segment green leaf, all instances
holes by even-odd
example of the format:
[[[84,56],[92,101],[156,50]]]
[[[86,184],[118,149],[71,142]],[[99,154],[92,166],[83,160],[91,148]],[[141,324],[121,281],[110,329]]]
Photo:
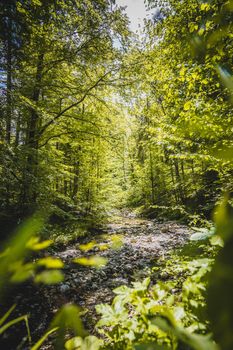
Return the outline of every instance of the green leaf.
[[[54,333],[58,330],[58,327],[56,327],[46,332],[37,342],[34,346],[32,346],[31,350],[36,350],[40,349],[41,346],[44,342],[49,336],[50,335]]]
[[[233,215],[232,210],[227,201],[227,197],[225,197],[216,215],[215,214],[218,233],[221,233],[225,240],[224,246],[216,258],[213,268],[210,275],[208,287],[207,302],[208,312],[211,323],[211,328],[214,334],[214,337],[221,347],[221,349],[228,350],[233,350],[233,297],[232,299],[233,291],[233,225],[232,227],[233,219]]]
[[[233,89],[233,77],[231,73],[226,69],[220,66],[218,66],[217,69],[218,74],[219,74],[222,81],[225,86],[229,91],[232,97]]]
[[[136,350],[167,350],[172,349],[166,346],[160,345],[155,344],[157,343],[145,343],[147,344],[143,344],[135,345],[134,348]]]
[[[173,311],[175,319],[179,321],[180,320],[182,320],[186,315],[185,311],[183,306],[176,306]]]
[[[233,209],[231,205],[229,204],[228,197],[226,194],[225,196],[221,203],[217,208],[215,211],[214,215],[214,219],[216,224],[216,231],[219,236],[224,239],[225,242],[229,238],[233,237]]]
[[[193,241],[205,240],[210,237],[214,235],[215,229],[213,228],[214,229],[199,228],[195,228],[196,231],[198,231],[190,236],[190,240]]]
[[[15,308],[16,306],[16,304],[14,304],[3,316],[0,320],[0,326],[2,325],[11,314]]]
[[[29,342],[31,342],[31,337],[28,321],[28,317],[27,315],[23,315],[23,316],[18,317],[14,319],[3,325],[0,329],[0,334],[3,334],[7,329],[20,322],[24,321],[26,326]]]
[[[43,225],[44,221],[41,217],[35,216],[25,221],[25,222],[20,225],[16,232],[13,236],[13,238],[6,242],[5,249],[2,250],[9,251],[1,257],[0,272],[0,292],[3,290],[2,286],[6,286],[7,283],[9,283],[9,269],[12,273],[12,266],[16,263],[23,260],[28,253],[26,247],[27,243],[33,235],[37,234],[41,229]]]
[[[64,277],[61,271],[57,270],[54,270],[50,271],[44,271],[41,273],[37,275],[36,274],[35,281],[37,283],[43,283],[48,285],[52,284],[56,284],[62,282],[64,278]]]
[[[116,249],[117,250],[121,248],[123,244],[122,236],[120,235],[114,234],[116,235],[112,235],[110,236],[111,242],[111,247],[112,249]]]
[[[84,258],[86,257],[78,258],[74,259],[73,262],[81,265],[95,267],[97,268],[105,266],[107,263],[107,259],[103,257],[97,256],[90,256],[92,257]]]
[[[189,331],[182,327],[176,326],[169,317],[163,317],[165,318],[158,317],[157,318],[153,320],[153,323],[162,330],[167,333],[173,333],[178,339],[182,340],[185,344],[189,345],[192,349],[199,350],[218,350],[218,348],[214,342],[209,338],[211,337],[207,335],[205,336],[197,334],[191,333]]]
[[[208,3],[202,3],[200,7],[201,11],[208,11],[210,8],[210,4]]]
[[[186,111],[190,110],[192,106],[192,102],[191,101],[187,101],[184,105],[184,110]]]
[[[80,337],[75,337],[69,340],[65,343],[65,349],[68,350],[99,350],[101,346],[103,343],[103,341],[94,336],[88,336],[83,339]]]
[[[28,263],[23,265],[22,265],[17,268],[14,273],[10,279],[11,282],[16,283],[20,283],[24,281],[33,276],[34,270],[34,264],[32,263]]]
[[[44,258],[40,259],[37,262],[37,264],[41,266],[45,266],[47,268],[53,268],[57,269],[65,267],[64,266],[64,264],[61,259],[49,257]]]
[[[119,287],[118,287],[113,290],[114,293],[118,295],[125,295],[132,291],[131,288],[128,287],[124,285],[123,285]]]
[[[49,247],[53,242],[52,240],[44,240],[46,241],[39,242],[39,237],[32,237],[27,243],[26,247],[29,249],[36,251],[44,249]]]
[[[80,318],[80,308],[73,304],[69,304],[62,306],[54,318],[51,324],[51,328],[58,327],[58,336],[56,341],[56,345],[59,349],[65,342],[65,337],[67,333],[68,330],[74,332],[72,333],[76,336],[80,336],[82,337],[86,335],[86,333],[83,328],[82,322]],[[65,346],[61,347],[64,348]]]
[[[79,249],[83,251],[88,251],[92,249],[96,246],[96,242],[95,241],[91,241],[93,242],[90,242],[86,244],[79,245]]]
[[[65,343],[65,349],[70,350],[75,350],[80,349],[80,348],[82,344],[82,338],[79,337],[75,337],[70,339]]]
[[[233,160],[233,147],[231,146],[227,146],[221,145],[219,148],[219,146],[214,148],[210,150],[210,154],[214,156],[214,157],[223,161],[232,162]]]
[[[211,237],[210,240],[211,245],[216,246],[224,247],[222,246],[224,246],[224,242],[222,238],[220,236],[216,235],[215,235]]]
[[[112,307],[110,305],[106,304],[97,304],[95,308],[97,313],[100,314],[109,314],[110,312],[110,315],[113,311]]]

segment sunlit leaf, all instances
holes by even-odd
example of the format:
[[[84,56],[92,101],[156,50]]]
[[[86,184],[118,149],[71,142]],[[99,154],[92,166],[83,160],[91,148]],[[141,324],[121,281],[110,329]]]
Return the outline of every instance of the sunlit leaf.
[[[107,259],[103,257],[99,256],[92,256],[87,258],[83,257],[74,259],[73,262],[74,262],[81,265],[95,267],[101,267],[106,265],[107,263]]]
[[[220,236],[216,235],[215,235],[211,237],[210,240],[211,245],[216,246],[224,247],[222,246],[224,246],[224,242],[222,238]]]
[[[65,343],[65,349],[70,350],[96,350],[100,349],[100,348],[103,343],[103,341],[94,336],[88,336],[83,339],[80,337],[75,337],[69,340]]]
[[[100,251],[104,251],[109,249],[111,247],[107,244],[99,244],[98,247]]]
[[[39,274],[36,275],[35,280],[36,283],[42,283],[50,285],[51,284],[55,284],[59,283],[63,281],[64,277],[61,271],[59,270],[52,270],[50,271],[44,271]]]
[[[233,161],[233,147],[229,146],[230,147],[224,146],[220,147],[222,148],[216,148],[211,150],[211,154],[215,157],[221,160],[226,161]]]
[[[164,345],[163,347],[163,345],[159,345],[155,343],[151,343],[153,342],[144,344],[136,345],[134,347],[135,350],[169,350],[170,348]]]
[[[123,244],[123,240],[121,235],[112,235],[110,236],[111,242],[111,247],[112,249],[116,249],[116,250],[121,248]]]
[[[217,232],[224,240],[224,245],[217,257],[210,275],[208,289],[208,296],[207,301],[208,311],[212,329],[216,340],[224,350],[231,350],[233,347],[233,335],[232,331],[233,323],[233,299],[232,301],[233,290],[233,213],[232,207],[229,205],[227,195],[225,197],[215,214],[215,218],[217,227]]]
[[[227,69],[220,66],[217,67],[217,72],[218,72],[223,83],[227,88],[230,92],[233,92],[233,77],[232,75]]]
[[[64,266],[64,264],[61,259],[49,257],[47,257],[45,258],[39,259],[37,262],[38,265],[45,266],[47,268],[53,268],[57,269],[65,267]]]
[[[1,259],[0,270],[0,295],[3,290],[1,287],[6,284],[9,280],[8,275],[9,269],[16,263],[23,260],[25,256],[27,256],[28,252],[26,248],[27,243],[31,237],[38,233],[41,229],[43,225],[44,221],[40,216],[34,216],[21,224],[11,239],[7,242],[5,246],[5,250],[8,249],[8,253]]]
[[[52,240],[47,240],[40,242],[39,241],[39,237],[32,237],[27,243],[26,247],[29,249],[37,251],[37,250],[41,250],[49,247],[53,242]]]
[[[184,308],[185,307],[178,306],[174,308],[174,316],[176,320],[182,320],[186,315]]]
[[[210,4],[207,2],[203,2],[205,3],[201,3],[200,10],[203,11],[208,11],[210,8]]]
[[[83,251],[88,251],[92,249],[96,246],[96,242],[94,241],[92,241],[86,244],[79,245],[79,249]]]
[[[217,232],[218,235],[225,240],[233,236],[233,209],[231,205],[229,204],[227,195],[225,195],[225,196],[221,203],[217,208],[215,211],[214,218],[216,224]]]
[[[188,331],[184,328],[180,327],[173,323],[169,317],[161,318],[162,317],[158,317],[153,320],[153,323],[164,331],[170,333],[168,332],[174,333],[177,337],[178,339],[182,340],[186,344],[190,345],[192,349],[199,350],[218,350],[218,348],[216,344],[210,339],[210,336],[205,336],[197,334],[192,333]]]
[[[187,101],[184,105],[184,110],[186,111],[190,110],[192,106],[192,102],[191,101]]]
[[[210,237],[215,233],[215,229],[213,228],[214,229],[199,228],[195,228],[196,231],[198,231],[190,236],[190,240],[193,241],[205,240]]]
[[[68,340],[65,344],[65,349],[70,350],[76,350],[81,348],[82,342],[82,338],[78,337],[74,337],[74,338]]]
[[[18,268],[16,270],[10,279],[10,281],[16,283],[20,283],[24,281],[33,276],[34,271],[34,267],[33,263],[28,263],[23,265],[22,265]]]

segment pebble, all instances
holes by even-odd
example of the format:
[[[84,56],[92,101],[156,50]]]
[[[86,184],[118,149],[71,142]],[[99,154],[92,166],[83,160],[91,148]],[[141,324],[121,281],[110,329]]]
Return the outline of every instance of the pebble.
[[[63,293],[65,293],[70,290],[70,286],[67,284],[62,284],[60,287],[60,291]]]

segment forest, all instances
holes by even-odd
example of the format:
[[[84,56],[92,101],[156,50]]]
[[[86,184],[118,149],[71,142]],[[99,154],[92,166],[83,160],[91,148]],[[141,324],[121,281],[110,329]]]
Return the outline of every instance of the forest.
[[[137,32],[132,30],[126,8],[116,0],[0,0],[0,291],[0,350],[233,350],[233,66],[233,0],[143,0],[149,15]]]

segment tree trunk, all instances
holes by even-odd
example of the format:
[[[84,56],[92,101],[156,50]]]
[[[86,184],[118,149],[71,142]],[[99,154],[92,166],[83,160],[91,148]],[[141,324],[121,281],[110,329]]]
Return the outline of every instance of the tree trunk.
[[[39,116],[35,108],[33,106],[30,110],[30,116],[28,124],[27,141],[26,145],[27,149],[26,170],[24,176],[23,202],[26,211],[29,210],[29,212],[35,210],[38,193],[38,141],[39,143],[38,134],[38,130]],[[36,75],[35,78],[35,83],[32,95],[32,100],[36,106],[39,101],[41,90],[42,75],[43,67],[44,55],[45,54],[41,53],[38,55]]]
[[[73,185],[72,198],[74,201],[75,202],[76,202],[76,198],[78,191],[78,185],[79,169],[79,162],[77,161],[76,163],[75,161],[74,170]]]
[[[179,164],[177,159],[174,159],[175,171],[176,179],[178,186],[178,195],[182,204],[184,203],[184,195],[182,186],[182,182],[180,174],[179,165]]]
[[[171,161],[170,168],[170,172],[173,185],[175,185],[175,179],[174,178],[173,165]]]
[[[20,132],[21,120],[21,116],[19,112],[16,123],[16,127],[15,142],[15,146],[16,148],[19,144],[20,138]]]
[[[6,99],[7,97],[6,116],[6,142],[9,144],[11,140],[11,133],[12,113],[12,46],[11,39],[12,41],[11,34],[11,21],[9,18],[10,24],[9,23],[10,28],[9,33],[7,41],[7,94]]]
[[[153,165],[152,152],[150,148],[149,154],[150,170],[151,186],[151,203],[154,204],[155,200],[155,195],[154,190],[155,182],[153,169]]]
[[[182,159],[181,162],[181,168],[183,181],[185,181],[185,176],[184,163]]]

